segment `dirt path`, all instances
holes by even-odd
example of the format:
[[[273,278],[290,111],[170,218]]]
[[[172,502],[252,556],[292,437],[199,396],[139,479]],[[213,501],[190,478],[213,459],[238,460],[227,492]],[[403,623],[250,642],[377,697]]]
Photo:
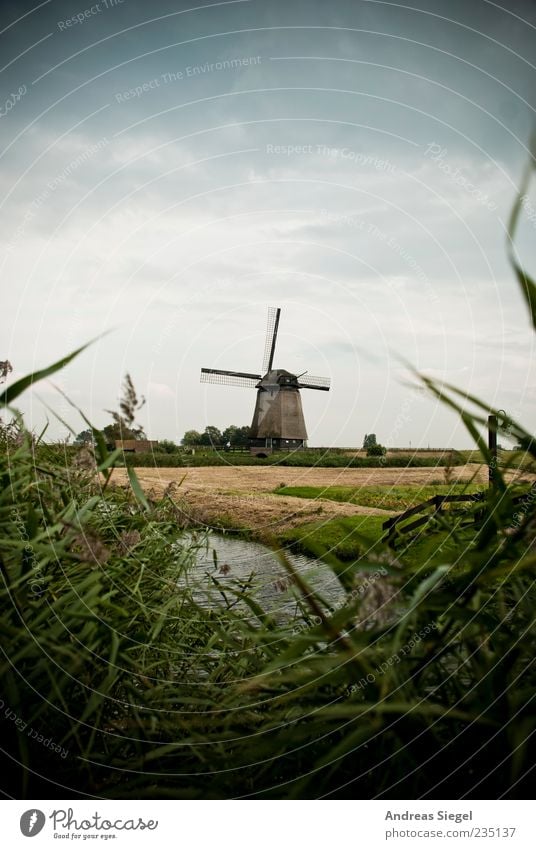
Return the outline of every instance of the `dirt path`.
[[[170,468],[140,468],[135,471],[145,491],[160,496],[170,484],[175,484],[174,498],[186,515],[193,520],[211,525],[223,520],[227,526],[253,529],[258,536],[268,533],[276,533],[304,523],[344,516],[361,515],[390,516],[393,511],[344,503],[339,503],[319,498],[314,500],[273,495],[273,490],[280,486],[311,486],[315,487],[342,486],[383,486],[387,488],[397,485],[419,486],[444,483],[443,468],[364,468],[356,469],[230,466],[226,467]],[[454,468],[453,480],[487,484],[487,468],[475,463]],[[126,485],[128,481],[125,469],[115,469],[113,479],[117,484]],[[509,479],[520,476],[508,472]]]

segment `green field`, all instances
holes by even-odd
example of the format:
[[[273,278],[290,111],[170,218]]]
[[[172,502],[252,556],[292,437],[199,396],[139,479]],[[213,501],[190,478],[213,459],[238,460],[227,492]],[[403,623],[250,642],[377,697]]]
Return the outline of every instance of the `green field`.
[[[320,522],[310,523],[286,532],[282,541],[294,551],[330,562],[333,568],[344,573],[346,563],[364,561],[384,550],[382,540],[387,536],[382,526],[388,517],[357,515]],[[485,492],[487,488],[469,483],[444,485],[376,487],[281,487],[276,490],[276,494],[313,499],[325,499],[402,512],[440,494],[446,495],[469,494]],[[399,540],[395,556],[407,568],[429,568],[435,563],[441,563],[474,536],[476,531],[458,528],[460,519],[467,520],[472,508],[459,503],[444,506],[449,514],[447,526],[445,514],[433,518],[427,525]]]
[[[348,487],[341,486],[331,487],[280,487],[275,490],[276,494],[311,499],[324,499],[401,512],[407,509],[427,500],[437,494],[454,494],[473,493],[484,489],[480,485],[468,483],[459,483],[447,485],[439,483],[436,485],[383,487],[379,486]]]

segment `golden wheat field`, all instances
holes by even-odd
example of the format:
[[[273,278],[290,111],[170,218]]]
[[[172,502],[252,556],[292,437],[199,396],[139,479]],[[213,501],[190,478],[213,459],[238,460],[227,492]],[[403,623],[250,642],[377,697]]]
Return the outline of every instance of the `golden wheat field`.
[[[418,489],[424,485],[444,484],[444,469],[431,467],[413,468],[363,468],[355,469],[327,468],[230,466],[226,467],[168,468],[140,468],[136,470],[140,482],[146,493],[161,496],[171,484],[173,496],[188,520],[213,524],[224,519],[235,527],[263,530],[279,531],[315,520],[362,514],[388,517],[392,511],[350,503],[339,503],[323,498],[309,499],[276,495],[273,491],[281,486],[295,487],[378,486],[389,488],[395,486],[410,486]],[[453,468],[453,481],[477,483],[486,486],[488,478],[487,467],[477,464],[468,464]],[[119,485],[128,485],[126,469],[115,469],[112,480]],[[530,480],[536,476],[514,471],[506,473],[507,480]]]

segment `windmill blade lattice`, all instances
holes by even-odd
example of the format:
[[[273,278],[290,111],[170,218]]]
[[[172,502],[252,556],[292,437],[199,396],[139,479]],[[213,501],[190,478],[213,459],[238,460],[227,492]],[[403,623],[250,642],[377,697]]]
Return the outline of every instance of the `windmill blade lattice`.
[[[234,386],[246,388],[255,388],[262,376],[248,373],[232,372],[223,370],[207,369],[201,369],[200,382],[205,383]]]
[[[269,308],[266,335],[265,347],[262,370],[263,374],[266,374],[272,367],[279,322],[280,312],[281,312],[280,308]]]
[[[331,383],[330,378],[310,375],[306,373],[301,380],[301,377],[298,384],[300,388],[307,388],[328,391]]]

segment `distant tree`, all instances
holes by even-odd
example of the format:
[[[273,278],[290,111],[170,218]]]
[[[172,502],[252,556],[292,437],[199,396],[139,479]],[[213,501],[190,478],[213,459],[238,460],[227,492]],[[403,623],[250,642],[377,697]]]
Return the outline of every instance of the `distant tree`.
[[[238,427],[234,425],[230,425],[222,431],[222,440],[226,445],[228,442],[232,445],[237,445],[237,435]]]
[[[169,440],[162,440],[158,442],[156,450],[163,453],[172,454],[178,453],[180,451],[179,447],[173,441]]]
[[[217,427],[213,426],[207,426],[204,432],[201,436],[201,445],[217,447],[222,444],[222,433]]]
[[[365,436],[363,442],[363,448],[368,450],[371,446],[373,446],[377,444],[376,435],[372,433],[370,434],[365,434]]]
[[[222,440],[224,444],[230,443],[234,447],[240,447],[247,446],[250,433],[250,426],[245,426],[239,427],[235,425],[231,425],[225,429],[222,434]]]
[[[386,453],[386,448],[380,444],[376,443],[370,445],[367,449],[367,456],[384,456]]]
[[[201,433],[195,430],[187,430],[181,440],[181,445],[189,447],[196,446],[201,444],[202,437]]]
[[[238,428],[237,437],[239,445],[245,446],[249,446],[249,441],[251,434],[251,426],[247,425]]]
[[[90,429],[86,429],[78,434],[74,440],[74,444],[79,446],[82,445],[94,445],[94,440],[93,431]]]
[[[115,422],[104,427],[102,430],[108,445],[112,445],[117,440],[135,440],[144,439],[145,435],[142,428],[129,428],[123,423]]]
[[[181,441],[181,445],[188,447],[199,446],[199,445],[219,447],[227,445],[228,442],[234,447],[241,447],[249,445],[250,427],[246,425],[242,426],[230,425],[221,432],[216,426],[207,426],[203,433],[193,430],[186,431]]]

